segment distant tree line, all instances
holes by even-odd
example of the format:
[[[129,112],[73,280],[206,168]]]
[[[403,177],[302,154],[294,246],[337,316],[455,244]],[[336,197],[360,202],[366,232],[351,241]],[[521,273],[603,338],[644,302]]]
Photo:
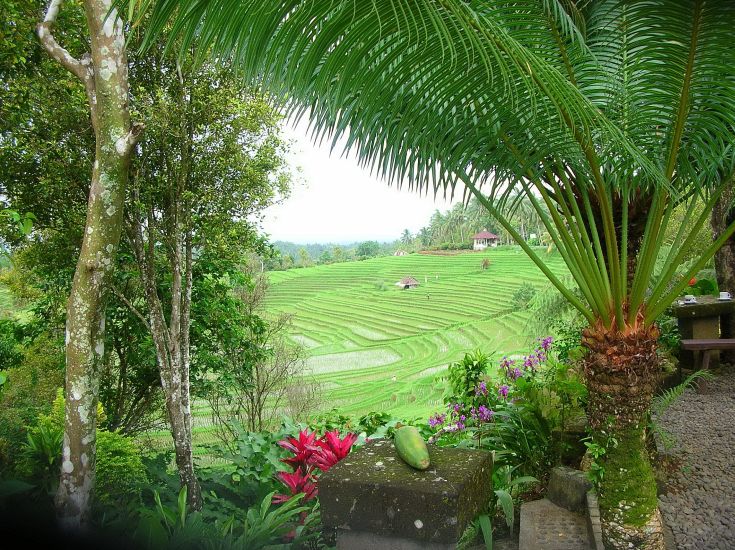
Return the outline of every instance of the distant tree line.
[[[472,236],[484,229],[499,235],[501,244],[513,244],[515,240],[487,212],[473,197],[467,204],[459,203],[443,213],[437,209],[431,217],[429,223],[414,234],[409,229],[405,229],[396,241],[380,243],[374,240],[345,244],[323,243],[301,244],[285,241],[273,241],[271,257],[264,261],[264,266],[270,270],[278,270],[359,260],[392,254],[399,250],[414,252],[421,250],[459,250],[472,248]],[[517,201],[509,201],[508,209],[512,212],[509,217],[517,230],[530,244],[548,246],[551,242],[550,236],[546,233],[542,221],[526,197],[519,197]]]
[[[397,242],[380,242],[373,240],[345,244],[325,243],[301,244],[285,241],[275,241],[271,244],[272,252],[264,262],[264,268],[270,270],[283,270],[301,267],[305,267],[350,261],[354,261],[393,254],[398,246]]]
[[[431,249],[472,249],[472,235],[484,230],[492,232],[500,237],[500,244],[514,244],[514,239],[487,212],[473,197],[467,204],[458,203],[444,213],[436,210],[430,219],[428,225],[424,226],[413,236],[408,230],[404,231],[399,241],[406,250]],[[545,233],[542,221],[526,197],[513,201],[509,201],[508,208],[510,212],[509,218],[518,232],[531,244],[547,244],[548,237]]]

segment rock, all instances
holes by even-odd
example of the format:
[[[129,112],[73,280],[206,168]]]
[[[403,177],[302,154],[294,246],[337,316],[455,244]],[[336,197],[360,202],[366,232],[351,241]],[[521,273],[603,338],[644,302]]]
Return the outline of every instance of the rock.
[[[324,526],[338,529],[338,548],[413,548],[411,540],[419,544],[416,548],[430,548],[432,544],[438,544],[437,548],[455,544],[470,521],[477,516],[489,500],[492,492],[492,458],[490,452],[429,446],[431,465],[426,471],[415,470],[400,460],[389,460],[395,457],[395,448],[389,440],[377,440],[355,451],[319,478],[321,518]],[[376,462],[383,462],[383,469],[375,469]]]
[[[557,505],[572,511],[583,511],[586,506],[586,496],[588,491],[592,488],[592,484],[589,480],[584,472],[563,466],[559,466],[552,469],[549,482],[548,491],[548,498]]]

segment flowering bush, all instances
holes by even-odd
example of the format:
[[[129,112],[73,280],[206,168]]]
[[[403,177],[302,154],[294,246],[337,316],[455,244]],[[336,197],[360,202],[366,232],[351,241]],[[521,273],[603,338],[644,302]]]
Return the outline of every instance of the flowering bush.
[[[274,503],[285,502],[295,495],[304,493],[304,503],[313,500],[317,495],[317,473],[326,471],[347,456],[358,436],[353,433],[349,433],[342,439],[337,430],[326,432],[322,438],[317,439],[316,433],[302,430],[296,438],[289,437],[278,442],[279,446],[291,452],[293,456],[281,460],[292,468],[294,472],[279,472],[276,476],[289,490],[291,494],[276,494],[273,498]]]
[[[448,443],[457,443],[495,450],[497,462],[519,468],[522,474],[538,475],[549,466],[552,458],[552,433],[564,424],[565,406],[567,412],[573,406],[581,411],[581,396],[585,390],[575,375],[569,373],[569,367],[550,359],[553,337],[538,338],[535,349],[522,358],[502,357],[499,363],[500,380],[493,384],[484,372],[482,377],[477,377],[476,362],[468,358],[455,365],[467,365],[474,368],[469,376],[454,375],[455,380],[475,379],[475,385],[469,392],[455,386],[447,401],[447,410],[435,413],[428,420],[429,425],[435,432],[430,441],[446,439]]]

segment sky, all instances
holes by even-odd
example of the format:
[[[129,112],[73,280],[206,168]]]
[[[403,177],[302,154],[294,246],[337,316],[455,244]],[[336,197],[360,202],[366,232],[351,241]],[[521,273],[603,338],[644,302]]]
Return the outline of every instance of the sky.
[[[284,136],[292,141],[292,151],[287,158],[297,180],[289,198],[265,211],[262,227],[272,241],[281,240],[302,244],[315,243],[334,243],[343,244],[366,240],[389,241],[398,240],[405,228],[414,233],[426,225],[436,208],[443,212],[461,200],[461,191],[452,203],[440,196],[435,200],[432,194],[426,196],[408,190],[406,186],[399,190],[376,177],[371,176],[368,169],[361,168],[353,156],[344,157],[340,148],[330,154],[329,144],[314,145],[307,134],[307,123],[284,126]]]

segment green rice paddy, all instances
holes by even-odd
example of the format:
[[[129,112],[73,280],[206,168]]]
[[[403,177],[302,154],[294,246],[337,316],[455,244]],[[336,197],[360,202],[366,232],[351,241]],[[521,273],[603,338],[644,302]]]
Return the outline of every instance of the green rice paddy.
[[[425,416],[441,407],[445,373],[449,363],[460,360],[466,352],[478,349],[495,356],[525,352],[536,335],[527,332],[528,311],[514,308],[511,296],[525,281],[540,289],[548,284],[544,276],[518,247],[503,247],[479,253],[470,252],[454,255],[426,255],[418,254],[271,272],[266,307],[271,314],[288,313],[294,316],[289,338],[305,348],[305,372],[318,381],[322,389],[321,410],[336,408],[343,414],[358,415],[373,411],[386,411],[404,417]],[[211,413],[205,402],[197,400],[193,406],[195,444],[214,442]],[[151,443],[157,446],[170,446],[170,436],[167,430],[148,432]],[[8,290],[0,285],[0,308],[6,315],[15,310]],[[560,274],[566,271],[557,254],[548,256],[540,249],[550,268]],[[404,290],[394,284],[405,276],[412,276],[420,282],[419,288]],[[481,264],[486,257],[490,259],[490,268],[482,271]],[[206,456],[207,450],[197,447],[197,454]]]
[[[505,247],[479,253],[466,253],[450,256],[412,254],[408,256],[379,258],[270,273],[270,285],[266,305],[269,312],[293,314],[290,339],[306,348],[306,371],[321,383],[324,409],[338,408],[341,413],[358,415],[371,411],[387,411],[400,416],[423,416],[441,406],[444,374],[448,365],[475,348],[496,356],[526,351],[536,334],[527,334],[528,312],[514,309],[511,298],[520,285],[527,282],[539,288],[547,285],[545,277],[518,247]],[[394,284],[407,275],[419,280],[420,287],[406,290]],[[553,255],[546,258],[552,270],[562,274],[564,270],[560,257]],[[482,271],[481,264],[484,258],[490,258],[490,268]]]

